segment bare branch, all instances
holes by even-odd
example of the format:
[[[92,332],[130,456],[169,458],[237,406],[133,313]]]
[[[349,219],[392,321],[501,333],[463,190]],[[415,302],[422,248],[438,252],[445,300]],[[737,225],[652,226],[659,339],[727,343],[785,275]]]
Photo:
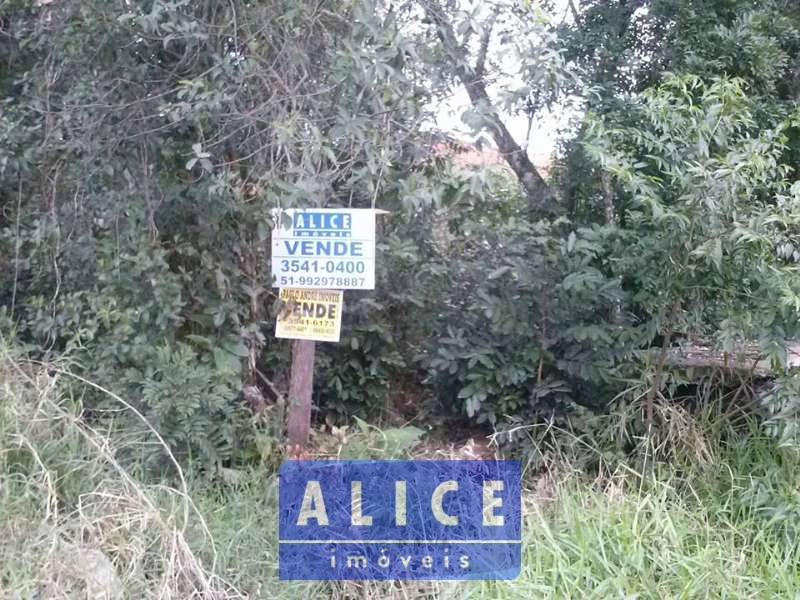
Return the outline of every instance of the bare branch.
[[[488,19],[481,37],[479,49],[475,67],[474,70],[476,78],[483,79],[485,69],[485,65],[492,31],[498,15],[498,9],[495,8]]]
[[[271,392],[275,395],[276,403],[282,406],[286,405],[286,401],[285,397],[273,382],[263,374],[260,370],[256,368],[255,371],[256,374],[263,383],[267,385]]]
[[[568,0],[568,5],[573,17],[574,23],[578,24],[580,16],[578,11],[575,5],[573,0]]]

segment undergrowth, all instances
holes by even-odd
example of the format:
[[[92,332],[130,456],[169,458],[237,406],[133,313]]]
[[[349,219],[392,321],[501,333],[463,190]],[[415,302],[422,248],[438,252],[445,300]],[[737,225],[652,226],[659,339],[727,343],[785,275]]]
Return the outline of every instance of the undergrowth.
[[[222,477],[186,472],[175,462],[171,482],[146,480],[136,467],[118,458],[134,455],[128,446],[136,442],[99,428],[83,416],[80,402],[64,391],[58,380],[70,377],[55,364],[49,370],[5,357],[0,365],[0,598],[336,598],[457,599],[536,598],[791,598],[800,595],[800,464],[791,449],[782,448],[752,418],[735,428],[704,412],[663,405],[657,415],[674,427],[660,437],[635,441],[634,455],[624,459],[565,432],[526,430],[533,442],[528,451],[524,490],[523,561],[520,577],[510,582],[292,582],[277,580],[277,481],[272,461]],[[348,430],[337,430],[325,457],[370,458],[431,457],[415,445],[421,431],[381,431],[362,422]],[[669,442],[681,431],[691,432],[683,445]],[[132,411],[122,398],[113,398],[119,410]],[[161,451],[171,460],[166,444]]]

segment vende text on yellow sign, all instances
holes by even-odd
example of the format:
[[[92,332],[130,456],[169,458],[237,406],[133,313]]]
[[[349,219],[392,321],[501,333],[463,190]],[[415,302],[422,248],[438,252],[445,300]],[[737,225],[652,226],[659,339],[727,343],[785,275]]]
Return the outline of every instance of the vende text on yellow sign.
[[[339,342],[341,325],[341,313],[343,302],[343,292],[339,290],[330,290],[282,288],[278,294],[284,304],[277,317],[275,334],[277,338],[300,339],[320,341]]]

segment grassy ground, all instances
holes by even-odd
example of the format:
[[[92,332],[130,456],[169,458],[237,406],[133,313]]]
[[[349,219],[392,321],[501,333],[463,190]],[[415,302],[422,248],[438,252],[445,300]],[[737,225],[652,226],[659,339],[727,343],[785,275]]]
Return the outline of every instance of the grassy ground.
[[[794,532],[800,522],[792,504],[797,489],[796,468],[777,464],[772,441],[756,437],[735,448],[724,449],[711,468],[703,473],[680,474],[665,470],[646,479],[630,474],[624,479],[591,482],[579,475],[566,475],[556,483],[550,499],[537,499],[534,490],[529,493],[524,516],[524,550],[522,572],[515,581],[441,584],[436,589],[410,585],[394,591],[397,598],[423,597],[500,599],[507,598],[800,598],[800,554]],[[274,521],[276,492],[273,479],[256,476],[256,482],[227,491],[224,498],[208,490],[197,494],[204,499],[202,508],[217,543],[223,572],[240,587],[266,598],[311,598],[335,596],[363,597],[352,585],[334,590],[324,585],[293,585],[275,581],[276,532]],[[372,585],[368,597],[387,597],[387,586]]]
[[[543,478],[530,476],[525,496],[523,565],[521,575],[512,582],[429,583],[371,583],[281,582],[277,580],[277,488],[275,476],[266,467],[238,474],[233,484],[185,476],[171,487],[144,483],[120,466],[113,440],[76,419],[74,405],[58,394],[54,380],[40,371],[0,361],[0,598],[287,598],[446,598],[799,598],[800,463],[753,427],[749,431],[707,438],[706,461],[656,465],[643,473],[623,464],[601,478],[572,469],[565,457]],[[369,443],[348,450],[368,454]]]

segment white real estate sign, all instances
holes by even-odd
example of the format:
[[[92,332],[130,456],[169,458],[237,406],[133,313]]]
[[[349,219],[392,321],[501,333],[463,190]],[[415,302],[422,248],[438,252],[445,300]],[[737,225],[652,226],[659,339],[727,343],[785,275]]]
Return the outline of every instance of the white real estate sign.
[[[375,209],[285,209],[273,211],[276,224],[272,234],[272,271],[274,287],[335,290],[352,289],[372,290],[375,286]]]

